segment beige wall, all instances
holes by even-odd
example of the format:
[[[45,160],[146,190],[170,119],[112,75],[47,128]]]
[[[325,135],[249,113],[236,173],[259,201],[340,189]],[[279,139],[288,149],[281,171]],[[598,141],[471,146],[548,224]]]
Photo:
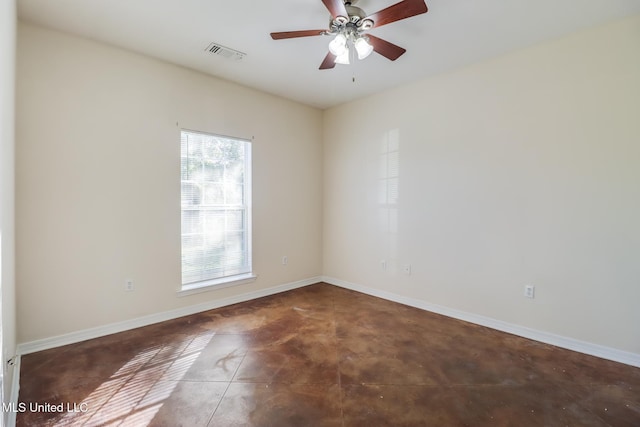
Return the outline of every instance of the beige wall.
[[[2,386],[3,402],[9,402],[11,385],[14,372],[6,362],[16,353],[15,290],[15,248],[14,215],[15,204],[14,195],[14,147],[15,143],[14,130],[15,61],[16,37],[16,5],[14,0],[0,2],[0,270],[1,332],[0,339],[2,351]],[[7,417],[8,413],[3,412],[2,417]]]
[[[18,342],[27,342],[153,314],[314,277],[321,274],[322,155],[321,138],[322,115],[321,111],[136,54],[26,24],[19,24],[18,39],[17,125],[17,230]],[[254,271],[259,277],[255,283],[178,298],[176,292],[180,285],[179,130],[183,128],[241,137],[253,137],[253,169]],[[124,292],[125,278],[133,278],[136,292]],[[281,255],[289,255],[288,266],[281,266]]]
[[[640,354],[640,285],[640,45],[640,16],[628,19],[422,81],[326,111],[324,121],[324,274],[344,281],[529,328]],[[386,141],[398,141],[399,198],[382,203],[381,190],[388,187],[385,169],[380,166]],[[536,298],[531,300],[522,297],[525,284],[536,285]],[[401,266],[411,263],[412,275],[405,275]],[[387,271],[381,269],[381,260],[387,260]]]

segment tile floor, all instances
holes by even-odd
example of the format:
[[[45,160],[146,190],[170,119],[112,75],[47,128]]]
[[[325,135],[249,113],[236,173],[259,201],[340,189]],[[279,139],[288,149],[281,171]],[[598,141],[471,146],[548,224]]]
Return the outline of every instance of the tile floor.
[[[17,426],[75,425],[138,426],[343,426],[640,426],[640,369],[568,351],[325,284],[317,284],[300,289],[85,342],[22,356],[20,399],[26,411],[17,415]]]

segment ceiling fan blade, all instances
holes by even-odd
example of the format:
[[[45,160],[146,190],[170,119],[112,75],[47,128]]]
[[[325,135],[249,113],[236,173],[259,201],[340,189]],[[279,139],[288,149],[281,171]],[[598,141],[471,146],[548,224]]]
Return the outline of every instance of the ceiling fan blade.
[[[407,51],[403,48],[387,41],[369,34],[367,37],[369,38],[369,42],[373,47],[374,51],[392,61],[394,61]]]
[[[336,56],[330,52],[329,51],[327,55],[325,58],[319,68],[321,70],[334,68],[336,64],[335,63]]]
[[[313,36],[323,35],[327,30],[302,30],[300,31],[274,32],[270,34],[272,39],[276,40],[293,38]]]
[[[348,18],[348,13],[344,4],[344,0],[321,0],[329,11],[332,17],[335,18],[338,16],[343,16]]]
[[[365,18],[373,20],[374,24],[373,28],[379,27],[384,25],[404,19],[421,14],[426,13],[428,10],[427,6],[424,0],[404,0],[377,12]]]

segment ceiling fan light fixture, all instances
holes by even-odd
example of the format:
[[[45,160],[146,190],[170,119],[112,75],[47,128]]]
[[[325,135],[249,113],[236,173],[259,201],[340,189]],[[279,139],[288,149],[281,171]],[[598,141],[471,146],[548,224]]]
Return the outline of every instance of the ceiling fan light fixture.
[[[343,33],[339,33],[329,44],[329,49],[331,53],[339,57],[339,56],[343,55],[346,50],[348,55],[347,38]]]
[[[374,49],[372,45],[367,41],[366,37],[360,36],[362,37],[358,37],[354,44],[356,50],[358,55],[358,59],[361,60],[366,58],[372,53]]]
[[[341,54],[336,56],[335,63],[337,64],[348,65],[350,64],[349,57],[349,48],[345,46],[345,51]]]
[[[406,52],[406,49],[373,35],[364,34],[369,30],[426,13],[428,9],[425,0],[401,0],[397,3],[387,7],[372,14],[368,14],[358,7],[353,5],[359,0],[321,0],[324,5],[329,12],[328,30],[309,30],[274,32],[270,34],[272,39],[276,40],[323,35],[332,35],[333,39],[328,44],[329,51],[320,65],[319,70],[333,69],[336,64],[349,64],[355,57],[356,52],[359,60],[367,58],[373,51],[393,62]]]

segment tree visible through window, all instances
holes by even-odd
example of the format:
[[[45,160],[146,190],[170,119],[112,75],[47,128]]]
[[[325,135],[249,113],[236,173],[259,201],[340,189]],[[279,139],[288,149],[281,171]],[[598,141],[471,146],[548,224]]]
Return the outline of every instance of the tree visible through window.
[[[192,132],[181,131],[181,225],[182,247],[182,279],[183,289],[189,285],[208,285],[210,281],[228,278],[230,280],[251,273],[251,219],[250,204],[251,200],[250,159],[251,144],[247,141],[225,137]]]

